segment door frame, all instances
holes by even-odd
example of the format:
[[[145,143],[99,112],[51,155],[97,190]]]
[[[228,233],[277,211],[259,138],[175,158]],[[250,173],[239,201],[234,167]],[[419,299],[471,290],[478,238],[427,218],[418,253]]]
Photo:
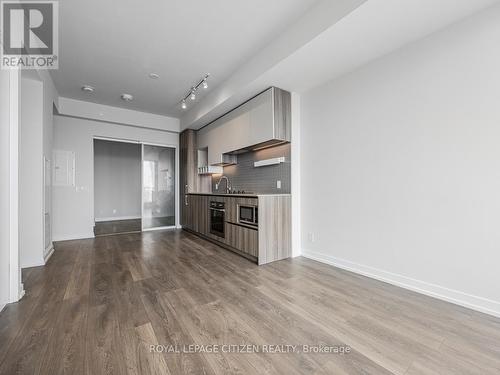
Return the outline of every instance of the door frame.
[[[104,136],[92,135],[92,156],[93,160],[92,165],[92,186],[91,190],[92,198],[92,207],[93,221],[95,225],[95,180],[94,167],[95,161],[94,140],[99,140],[124,143],[138,144],[141,148],[141,158],[140,162],[141,166],[140,170],[141,192],[141,232],[170,229],[180,228],[179,197],[179,185],[180,181],[179,176],[179,145],[149,142],[130,139],[109,137]],[[143,159],[144,145],[171,148],[175,150],[175,180],[174,185],[175,191],[174,195],[175,203],[174,201],[175,209],[174,207],[175,215],[175,225],[155,228],[144,228],[142,220],[144,216],[143,209],[143,164]]]

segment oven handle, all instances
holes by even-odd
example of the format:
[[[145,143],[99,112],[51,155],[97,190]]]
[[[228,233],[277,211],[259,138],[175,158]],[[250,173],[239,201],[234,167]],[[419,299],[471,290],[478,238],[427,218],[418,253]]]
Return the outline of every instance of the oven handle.
[[[210,210],[220,212],[225,212],[225,209],[222,209],[210,208]]]

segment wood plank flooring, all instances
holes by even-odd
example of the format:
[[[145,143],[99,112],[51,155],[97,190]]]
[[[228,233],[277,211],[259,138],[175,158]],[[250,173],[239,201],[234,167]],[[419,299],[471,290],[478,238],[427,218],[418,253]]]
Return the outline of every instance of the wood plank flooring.
[[[27,294],[19,303],[8,305],[0,315],[0,374],[75,374],[301,374],[500,374],[500,319],[485,315],[300,257],[259,267],[245,259],[188,233],[179,231],[139,233],[57,243],[54,255],[46,266],[24,270],[24,281]],[[350,348],[350,353],[304,353],[302,345],[335,349]],[[270,345],[297,345],[297,351],[270,352]],[[155,348],[176,349],[177,353],[151,352],[151,345],[163,345]],[[241,346],[224,349],[223,345],[244,345],[253,345],[243,354]],[[194,351],[187,345],[206,345]],[[206,352],[210,348],[219,348],[219,352]]]
[[[94,228],[94,235],[97,236],[125,233],[136,232],[140,232],[142,229],[141,219],[130,219],[126,220],[117,220],[100,222],[96,222]]]

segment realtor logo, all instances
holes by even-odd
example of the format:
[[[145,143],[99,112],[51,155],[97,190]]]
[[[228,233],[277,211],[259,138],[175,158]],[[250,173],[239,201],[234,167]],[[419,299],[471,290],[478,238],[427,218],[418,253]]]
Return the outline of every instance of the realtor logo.
[[[1,44],[1,69],[58,69],[58,1],[25,1],[1,0],[1,29],[2,33]]]

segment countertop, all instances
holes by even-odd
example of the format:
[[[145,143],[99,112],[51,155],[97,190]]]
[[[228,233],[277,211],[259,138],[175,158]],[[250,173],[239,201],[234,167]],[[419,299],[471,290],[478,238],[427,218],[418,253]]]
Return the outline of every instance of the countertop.
[[[235,197],[236,197],[258,198],[260,196],[289,196],[292,194],[257,194],[253,193],[237,194],[235,194],[215,193],[211,192],[213,193],[188,193],[188,195],[199,195],[214,196]]]

